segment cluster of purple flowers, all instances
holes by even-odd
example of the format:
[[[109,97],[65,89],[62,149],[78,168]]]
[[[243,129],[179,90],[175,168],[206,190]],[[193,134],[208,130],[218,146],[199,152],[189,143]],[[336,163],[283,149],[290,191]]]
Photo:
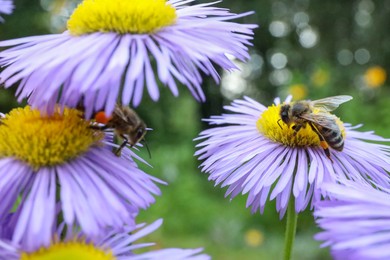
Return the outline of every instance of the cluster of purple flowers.
[[[201,73],[212,76],[217,83],[219,79],[215,64],[227,70],[237,69],[227,54],[244,61],[249,58],[247,49],[256,25],[235,23],[230,21],[252,13],[234,14],[225,9],[214,7],[214,3],[194,4],[194,0],[144,1],[133,1],[84,0],[75,10],[68,22],[68,30],[62,33],[0,41],[1,84],[6,87],[17,86],[16,93],[20,100],[27,98],[29,107],[16,109],[2,116],[0,150],[0,259],[17,259],[55,253],[62,259],[87,251],[91,260],[97,255],[106,257],[98,259],[209,259],[207,255],[201,253],[202,249],[166,249],[137,254],[134,250],[153,244],[135,244],[136,240],[156,230],[162,224],[161,219],[146,227],[135,223],[138,211],[146,209],[155,201],[154,196],[161,194],[158,185],[166,183],[140,170],[137,163],[146,163],[128,147],[121,149],[120,154],[112,152],[119,147],[113,141],[113,130],[103,131],[91,126],[90,117],[102,109],[109,116],[118,104],[139,106],[145,88],[155,102],[159,97],[159,84],[167,86],[174,95],[178,95],[177,81],[186,86],[197,100],[204,100]],[[10,14],[13,6],[11,0],[0,1],[0,13]]]

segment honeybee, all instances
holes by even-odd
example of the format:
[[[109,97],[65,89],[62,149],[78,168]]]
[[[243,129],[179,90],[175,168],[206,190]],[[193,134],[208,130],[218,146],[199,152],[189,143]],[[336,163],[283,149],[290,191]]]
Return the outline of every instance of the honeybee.
[[[294,134],[297,134],[300,129],[308,124],[311,128],[318,136],[320,140],[320,144],[328,158],[333,162],[330,156],[329,146],[330,147],[338,151],[342,151],[344,146],[344,141],[341,130],[336,121],[336,117],[328,112],[335,110],[339,105],[352,99],[352,97],[347,95],[340,95],[312,101],[308,100],[304,100],[285,104],[282,105],[280,111],[280,119],[278,121],[279,126],[281,127],[279,123],[281,120],[289,126],[293,123],[292,129],[294,130]]]
[[[118,155],[123,148],[129,143],[131,147],[135,145],[142,140],[143,140],[146,133],[146,124],[140,118],[135,111],[127,106],[123,106],[117,104],[111,116],[107,116],[103,111],[97,112],[94,117],[96,122],[104,125],[102,126],[94,127],[103,130],[110,128],[114,129],[115,134],[123,139],[123,141],[119,148],[117,149],[116,154]]]

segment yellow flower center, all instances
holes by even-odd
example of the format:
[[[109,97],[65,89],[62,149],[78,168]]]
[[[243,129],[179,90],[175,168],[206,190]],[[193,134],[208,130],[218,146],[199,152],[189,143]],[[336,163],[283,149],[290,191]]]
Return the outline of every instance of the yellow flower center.
[[[281,105],[271,105],[268,109],[264,111],[256,123],[257,128],[261,133],[272,141],[281,143],[287,146],[296,147],[320,146],[320,140],[318,136],[311,128],[308,124],[300,129],[296,134],[293,129],[294,123],[293,123],[288,126],[282,121],[280,115],[280,111]],[[343,137],[345,137],[345,129],[342,122],[336,116],[336,122],[342,132]]]
[[[131,33],[136,34],[143,34],[152,33],[175,23],[177,17],[175,8],[168,4],[163,0],[83,0],[74,11],[67,23],[68,29],[72,35],[80,35],[97,32],[115,32],[121,34]]]
[[[89,244],[85,242],[79,241],[72,241],[68,242],[53,243],[50,247],[46,248],[41,248],[35,252],[27,253],[23,252],[21,255],[20,260],[68,260],[72,259],[93,260],[115,260],[115,258],[112,254],[112,252],[103,250],[100,248],[96,248],[93,244]]]
[[[92,146],[100,143],[103,137],[103,132],[91,129],[89,122],[83,119],[81,112],[75,109],[71,109],[65,108],[62,114],[57,112],[50,116],[43,116],[38,110],[34,110],[28,107],[14,109],[0,121],[0,158],[5,157],[14,157],[25,162],[35,169],[46,166],[51,166],[63,163],[76,157],[85,152]]]

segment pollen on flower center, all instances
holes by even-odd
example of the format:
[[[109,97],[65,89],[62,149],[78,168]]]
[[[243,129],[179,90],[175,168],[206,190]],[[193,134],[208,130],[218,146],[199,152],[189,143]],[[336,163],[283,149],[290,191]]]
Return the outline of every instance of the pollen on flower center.
[[[99,144],[103,136],[102,132],[91,129],[89,122],[83,119],[80,111],[73,109],[66,109],[61,113],[55,113],[50,116],[42,116],[38,110],[32,110],[29,106],[15,109],[1,119],[0,130],[0,157],[13,157],[25,162],[35,169],[40,167],[57,165],[72,159],[85,152],[93,145]]]
[[[320,140],[317,134],[313,131],[309,125],[301,128],[296,134],[292,128],[294,124],[291,124],[289,128],[284,122],[280,120],[278,125],[278,121],[280,118],[280,111],[281,105],[271,105],[268,109],[264,111],[256,123],[257,128],[261,133],[272,141],[281,143],[285,145],[295,147],[320,146]],[[342,135],[345,136],[345,130],[343,125],[341,121],[336,117],[336,122],[342,132]]]
[[[71,34],[76,35],[80,35],[97,32],[115,32],[121,34],[129,33],[142,34],[152,33],[172,24],[176,21],[176,9],[162,0],[84,0],[75,10],[68,21],[67,26]]]
[[[106,251],[96,247],[92,244],[81,241],[71,241],[67,242],[53,243],[50,247],[46,248],[41,248],[35,252],[27,253],[23,252],[21,255],[20,260],[47,260],[70,259],[97,260],[114,260],[115,258],[111,251]]]

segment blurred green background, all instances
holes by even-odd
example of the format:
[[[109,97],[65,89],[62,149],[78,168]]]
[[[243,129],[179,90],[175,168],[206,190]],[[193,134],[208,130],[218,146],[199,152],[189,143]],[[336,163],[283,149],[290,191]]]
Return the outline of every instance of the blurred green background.
[[[296,99],[315,99],[338,94],[352,95],[355,99],[340,107],[336,113],[343,121],[355,124],[364,123],[362,130],[372,130],[385,137],[390,137],[390,92],[387,77],[390,66],[390,34],[386,32],[390,23],[390,1],[355,0],[351,1],[312,1],[308,0],[282,1],[241,1],[225,0],[217,6],[229,8],[233,12],[238,13],[254,10],[256,14],[243,18],[240,22],[260,24],[255,31],[254,46],[250,48],[251,60],[247,63],[237,63],[241,70],[233,73],[221,72],[222,79],[220,86],[205,77],[204,87],[208,100],[202,104],[196,102],[189,94],[185,87],[181,88],[180,97],[175,98],[164,88],[159,102],[153,104],[147,96],[137,110],[148,126],[154,129],[146,136],[152,155],[148,161],[154,168],[143,167],[147,172],[169,182],[169,186],[161,187],[163,194],[151,208],[141,213],[139,221],[151,222],[159,218],[164,218],[164,226],[148,237],[147,241],[157,241],[157,247],[202,247],[215,259],[282,259],[284,220],[280,221],[273,202],[269,203],[264,214],[251,215],[250,210],[245,208],[245,196],[238,197],[231,201],[224,198],[225,190],[214,186],[198,168],[199,163],[193,156],[195,149],[193,140],[201,130],[207,127],[200,119],[222,113],[222,106],[245,94],[269,106],[277,95],[283,98],[292,93]],[[0,26],[1,39],[62,32],[65,28],[66,21],[78,1],[66,0],[15,0],[16,8],[13,15],[5,16],[6,22]],[[311,239],[317,231],[311,213],[307,211],[299,216],[297,237],[294,252],[294,259],[331,259],[327,249],[319,249],[320,243]],[[18,105],[11,90],[0,90],[0,110],[6,112]],[[149,158],[147,153],[143,148],[139,153],[144,158]]]

